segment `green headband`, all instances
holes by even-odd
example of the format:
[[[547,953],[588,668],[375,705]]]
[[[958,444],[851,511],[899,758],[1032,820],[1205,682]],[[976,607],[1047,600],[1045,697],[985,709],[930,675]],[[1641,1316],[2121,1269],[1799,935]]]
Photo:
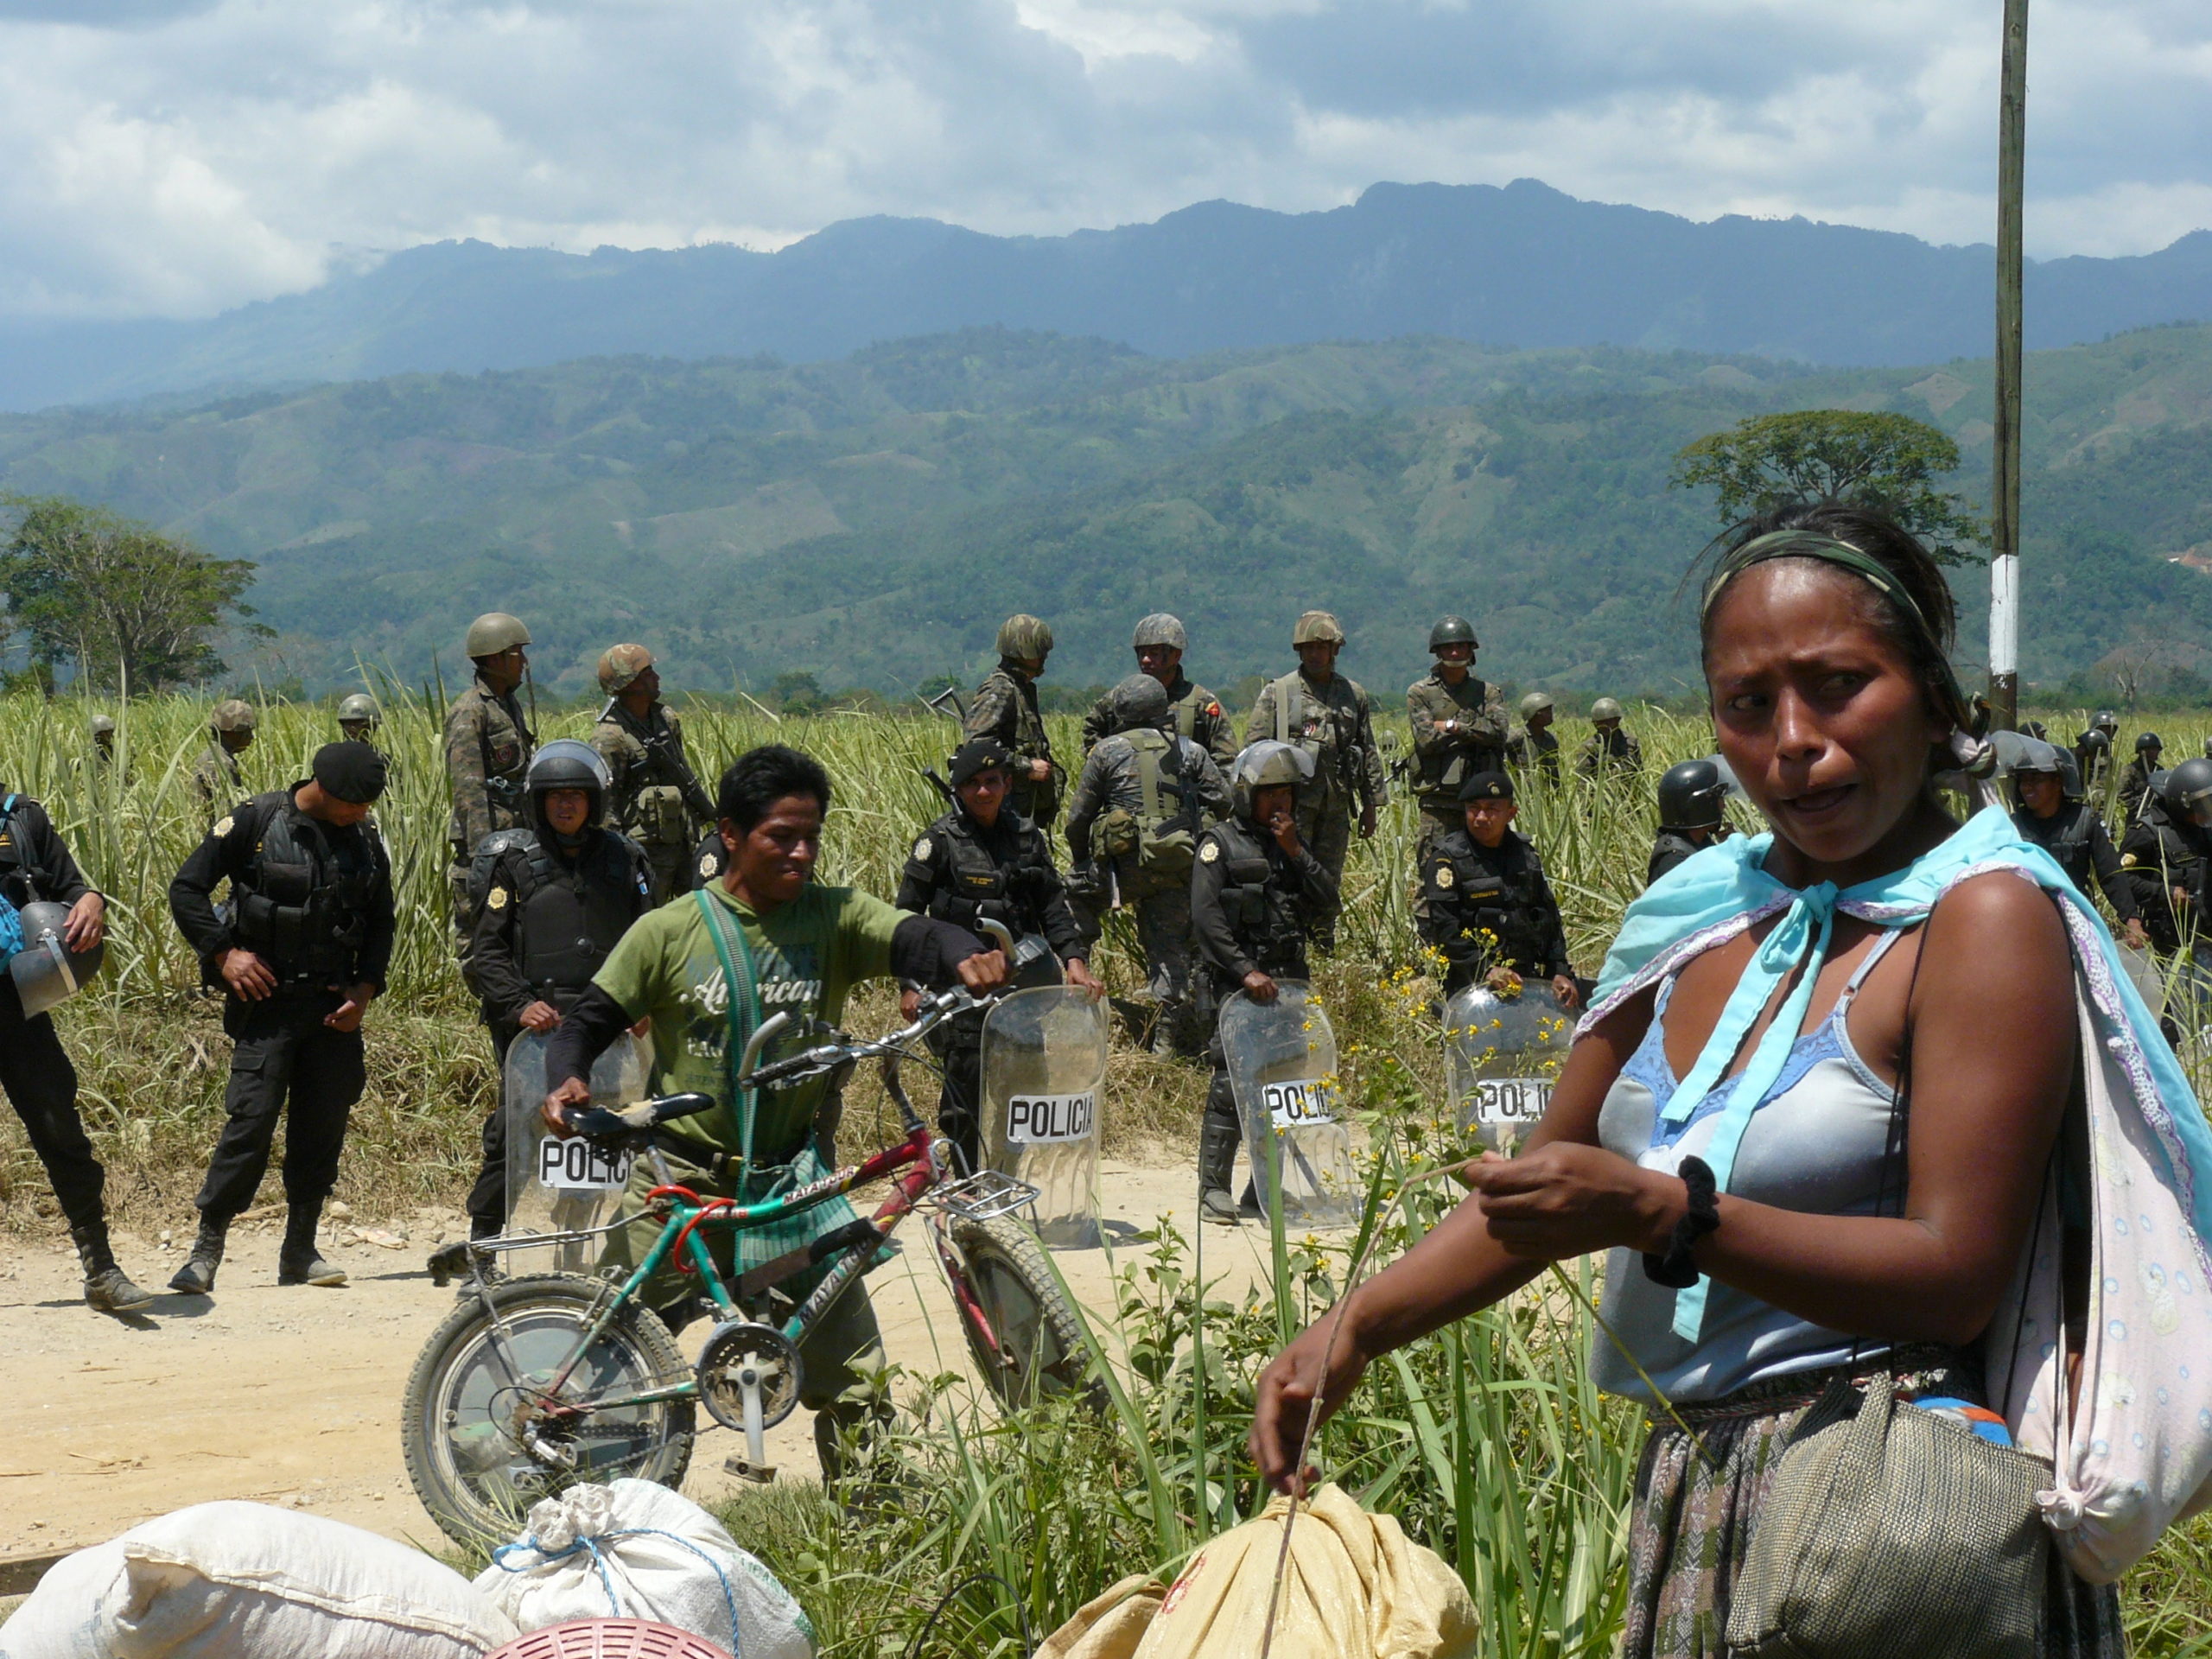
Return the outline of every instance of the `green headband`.
[[[1934,627],[1912,594],[1887,567],[1852,544],[1827,534],[1802,529],[1785,529],[1761,535],[1729,551],[1720,561],[1704,592],[1700,615],[1708,616],[1721,591],[1733,578],[1754,565],[1787,557],[1810,558],[1848,570],[1864,580],[1889,600],[1921,638],[1942,671],[1941,691],[1948,696],[1951,706],[1945,712],[1963,727],[1969,718],[1969,706]]]

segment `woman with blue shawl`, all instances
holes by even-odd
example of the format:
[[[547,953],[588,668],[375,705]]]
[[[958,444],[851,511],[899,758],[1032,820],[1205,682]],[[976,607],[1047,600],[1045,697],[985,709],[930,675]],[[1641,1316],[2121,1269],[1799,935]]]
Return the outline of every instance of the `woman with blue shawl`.
[[[1547,1262],[1611,1251],[1593,1367],[1605,1386],[1653,1408],[1631,1517],[1624,1655],[1630,1659],[1700,1659],[1724,1654],[1730,1594],[1788,1433],[1834,1378],[1894,1373],[1899,1392],[1999,1437],[1978,1348],[2011,1294],[2078,1073],[2075,963],[2111,950],[2109,937],[2047,855],[2019,841],[2001,808],[1956,823],[1933,782],[1976,747],[1961,734],[1967,711],[1948,663],[1955,607],[1937,566],[1914,537],[1877,513],[1832,503],[1784,509],[1726,537],[1702,588],[1701,652],[1719,748],[1773,832],[1703,849],[1633,904],[1540,1127],[1518,1156],[1468,1166],[1471,1196],[1419,1244],[1279,1355],[1262,1379],[1251,1445],[1263,1475],[1282,1490],[1300,1489],[1312,1403],[1332,1413],[1375,1358],[1528,1284]],[[2124,1652],[2114,1592],[2084,1583],[2053,1553],[2043,1651],[2073,1656]]]

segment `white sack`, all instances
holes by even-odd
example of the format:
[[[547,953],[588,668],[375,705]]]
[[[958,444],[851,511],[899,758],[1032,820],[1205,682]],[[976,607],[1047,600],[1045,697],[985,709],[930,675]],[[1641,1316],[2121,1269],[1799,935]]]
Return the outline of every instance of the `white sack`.
[[[624,1478],[607,1485],[582,1484],[532,1506],[524,1536],[501,1549],[474,1586],[526,1632],[567,1621],[617,1617],[645,1619],[681,1628],[746,1659],[813,1659],[814,1630],[798,1604],[758,1560],[739,1547],[711,1515],[682,1495],[648,1481]]]

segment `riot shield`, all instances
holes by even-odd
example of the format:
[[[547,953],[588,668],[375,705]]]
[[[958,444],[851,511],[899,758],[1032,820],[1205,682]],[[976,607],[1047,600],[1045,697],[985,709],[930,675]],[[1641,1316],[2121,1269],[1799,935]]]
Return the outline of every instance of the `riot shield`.
[[[1563,1008],[1548,985],[1530,980],[1516,997],[1502,998],[1478,982],[1451,997],[1443,1013],[1447,1094],[1458,1134],[1488,1148],[1509,1154],[1541,1118],[1548,1103],[1554,1080],[1573,1039],[1574,1016]]]
[[[1218,1032],[1251,1165],[1254,1187],[1263,1211],[1280,1202],[1286,1226],[1330,1227],[1351,1225],[1358,1219],[1363,1195],[1351,1162],[1350,1133],[1335,1117],[1336,1047],[1329,1018],[1303,981],[1280,980],[1275,1001],[1262,1004],[1240,989],[1220,1004]]]
[[[993,1004],[984,1020],[981,1058],[984,1152],[988,1166],[1039,1189],[1033,1216],[1042,1242],[1059,1248],[1090,1248],[1100,1241],[1098,1177],[1102,1102],[1108,1046],[1108,1012],[1104,1001],[1077,989],[1058,985],[1015,991]]]
[[[505,1231],[507,1237],[564,1232],[601,1225],[610,1220],[630,1173],[628,1157],[611,1158],[579,1136],[563,1140],[547,1131],[539,1113],[546,1091],[547,1035],[525,1030],[509,1046],[504,1077],[507,1217]],[[639,1041],[626,1033],[599,1058],[592,1074],[592,1104],[612,1106],[627,1104],[645,1096],[648,1057]],[[503,1252],[499,1266],[509,1274],[585,1270],[599,1254],[596,1242]]]

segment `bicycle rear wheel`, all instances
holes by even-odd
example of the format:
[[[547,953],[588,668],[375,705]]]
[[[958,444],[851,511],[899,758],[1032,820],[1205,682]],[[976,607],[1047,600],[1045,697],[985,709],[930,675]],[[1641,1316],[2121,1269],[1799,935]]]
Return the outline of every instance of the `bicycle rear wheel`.
[[[450,1538],[470,1547],[506,1541],[518,1534],[530,1505],[572,1484],[632,1477],[676,1487],[687,1467],[693,1441],[696,1401],[683,1398],[561,1416],[548,1414],[549,1405],[573,1409],[686,1379],[690,1370],[664,1325],[648,1311],[626,1306],[576,1362],[556,1402],[543,1393],[614,1293],[605,1282],[576,1274],[522,1277],[490,1288],[495,1315],[475,1296],[458,1306],[433,1333],[410,1375],[403,1406],[402,1444],[409,1477],[426,1510]]]
[[[1089,1376],[1090,1353],[1080,1317],[1047,1263],[1035,1234],[1009,1216],[981,1221],[961,1217],[951,1223],[951,1239],[963,1262],[968,1282],[989,1330],[978,1329],[972,1311],[962,1305],[962,1326],[972,1355],[988,1385],[1003,1403],[1013,1408],[1053,1396],[1075,1395],[1096,1410],[1109,1404],[1104,1387]]]

